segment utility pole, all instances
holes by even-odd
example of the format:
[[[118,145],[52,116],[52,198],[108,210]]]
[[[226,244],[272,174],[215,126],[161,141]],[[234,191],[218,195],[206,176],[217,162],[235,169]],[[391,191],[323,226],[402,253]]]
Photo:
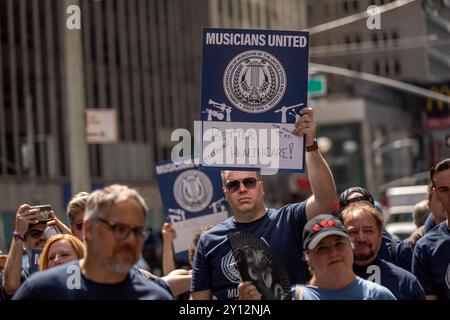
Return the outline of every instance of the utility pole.
[[[71,185],[72,195],[84,190],[88,192],[91,190],[88,150],[88,146],[86,140],[85,117],[86,100],[84,87],[83,56],[82,44],[81,23],[79,23],[79,28],[69,23],[69,19],[81,19],[80,0],[64,0],[64,11],[65,21],[64,25],[65,51],[65,65],[66,85],[67,105],[68,115],[67,120]]]

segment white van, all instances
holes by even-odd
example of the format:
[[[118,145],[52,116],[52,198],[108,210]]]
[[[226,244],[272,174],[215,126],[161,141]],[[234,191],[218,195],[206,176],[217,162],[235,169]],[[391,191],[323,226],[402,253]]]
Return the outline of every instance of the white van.
[[[390,234],[394,234],[398,236],[402,240],[408,237],[413,232],[416,230],[416,226],[413,221],[413,217],[412,213],[414,206],[396,206],[388,208],[388,219],[386,223],[385,228]]]
[[[388,232],[396,235],[401,239],[407,238],[410,234],[416,230],[416,226],[413,221],[413,217],[412,212],[415,204],[427,198],[427,185],[420,185],[418,186],[394,187],[387,189],[386,194],[389,206],[388,213],[388,218],[385,227]]]

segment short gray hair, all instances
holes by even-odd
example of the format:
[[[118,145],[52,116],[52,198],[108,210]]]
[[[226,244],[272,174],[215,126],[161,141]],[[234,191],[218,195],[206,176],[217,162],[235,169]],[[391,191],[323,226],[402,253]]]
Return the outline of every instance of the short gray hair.
[[[119,203],[127,200],[132,199],[136,200],[141,207],[143,211],[144,216],[146,216],[148,209],[147,205],[145,201],[138,191],[134,189],[124,185],[115,184],[106,187],[102,189],[94,191],[89,197],[86,204],[86,208],[85,212],[84,221],[90,220],[98,216],[101,209],[106,206]]]

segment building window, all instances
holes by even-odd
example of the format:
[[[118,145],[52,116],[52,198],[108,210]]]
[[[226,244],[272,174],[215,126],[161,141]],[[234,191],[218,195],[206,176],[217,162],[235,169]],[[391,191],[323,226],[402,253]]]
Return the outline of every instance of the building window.
[[[349,1],[345,0],[343,2],[343,9],[345,13],[347,13],[349,8],[348,7],[348,2]]]
[[[374,73],[378,75],[380,74],[380,65],[378,61],[375,61],[374,66]]]
[[[345,36],[345,44],[348,46],[350,46],[351,41],[349,36]]]
[[[393,31],[392,34],[393,45],[394,44],[396,46],[398,45],[398,41],[399,37],[397,31]]]
[[[383,32],[382,37],[383,37],[384,45],[386,46],[387,45],[388,37],[387,33],[385,32]]]
[[[398,59],[395,59],[394,62],[394,69],[395,75],[400,75],[401,73],[401,65]]]
[[[378,34],[376,33],[372,33],[371,37],[372,39],[372,43],[373,41],[374,46],[378,46]]]
[[[386,60],[385,63],[384,67],[385,71],[385,74],[388,75],[390,74],[390,65],[389,60]]]

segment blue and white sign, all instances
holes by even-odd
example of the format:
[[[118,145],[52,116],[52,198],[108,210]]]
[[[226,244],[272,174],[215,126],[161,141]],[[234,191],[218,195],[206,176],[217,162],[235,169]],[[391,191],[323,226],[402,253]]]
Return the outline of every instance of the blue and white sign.
[[[295,123],[299,118],[299,111],[307,105],[308,62],[308,47],[309,37],[307,32],[229,29],[206,28],[203,34],[202,92],[201,103],[201,115],[203,135],[201,160],[203,166],[234,169],[239,168],[266,168],[296,171],[304,171],[304,139],[291,134]]]
[[[202,226],[214,225],[225,220],[228,216],[228,207],[223,194],[221,190],[222,184],[219,170],[214,169],[200,170],[198,166],[191,163],[187,164],[183,162],[178,163],[170,162],[158,162],[155,167],[160,191],[167,220],[170,221],[177,234],[173,244],[175,253],[179,253],[187,250],[191,243],[194,235]]]

